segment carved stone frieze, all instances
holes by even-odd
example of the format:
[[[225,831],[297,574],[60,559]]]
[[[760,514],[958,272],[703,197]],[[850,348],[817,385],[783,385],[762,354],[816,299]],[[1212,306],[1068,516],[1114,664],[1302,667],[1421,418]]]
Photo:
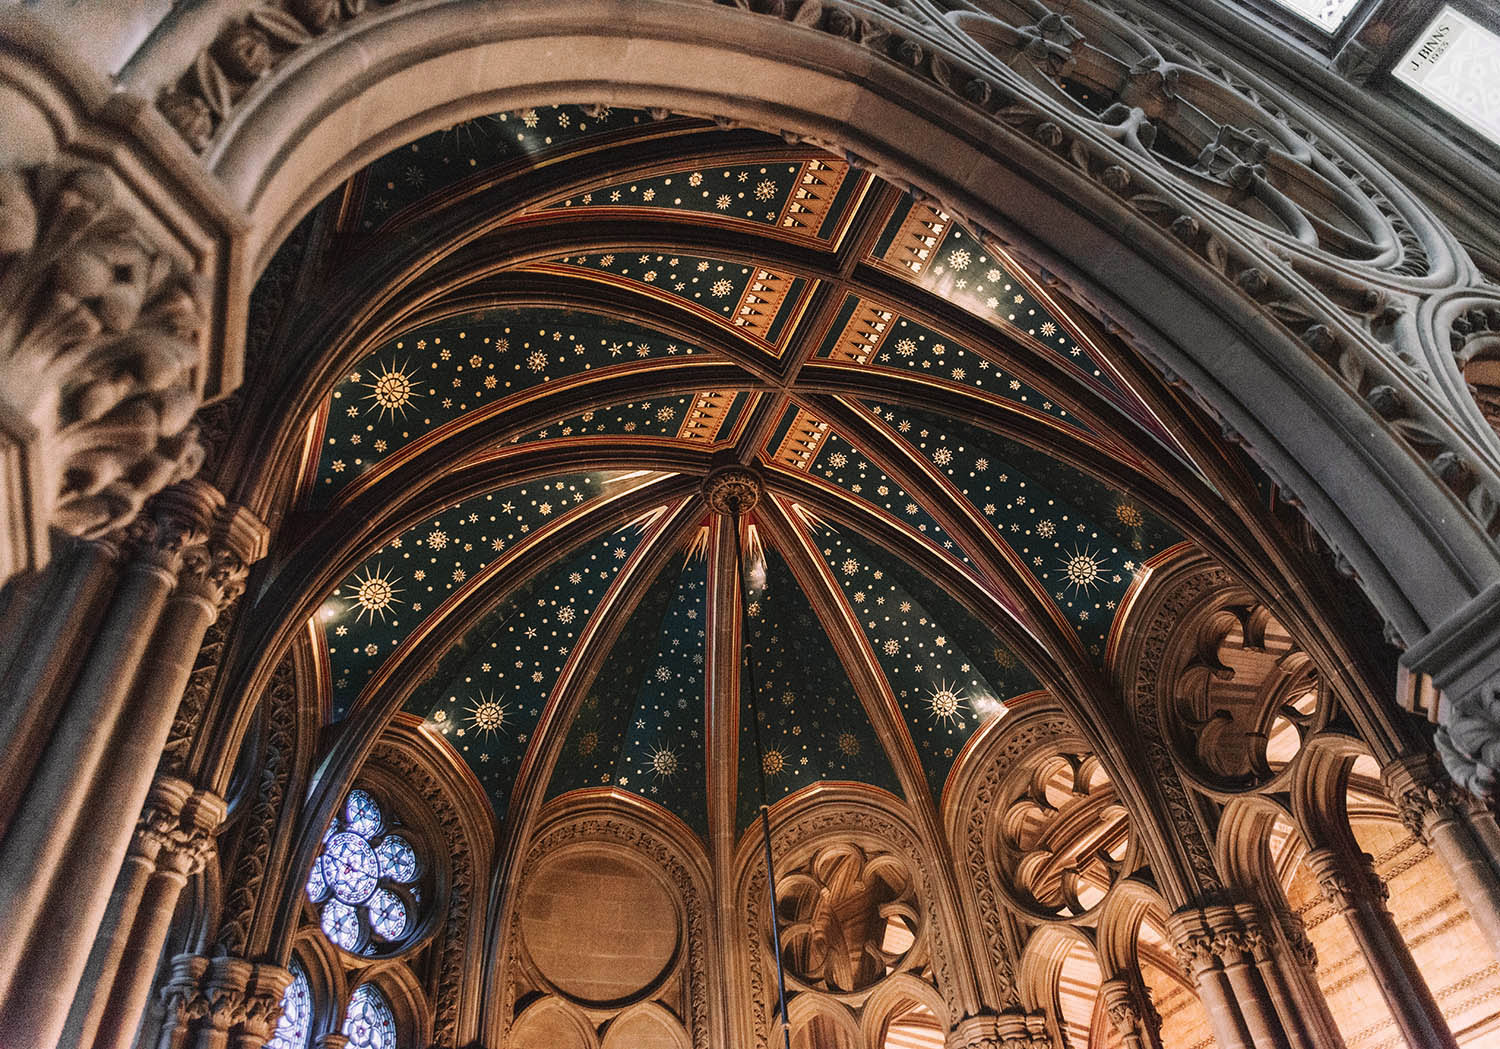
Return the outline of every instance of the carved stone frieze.
[[[166,1015],[158,1044],[164,1048],[191,1044],[208,1045],[262,1045],[275,1028],[281,1014],[281,998],[292,979],[291,972],[282,967],[231,956],[204,957],[200,955],[184,954],[174,957],[169,976],[160,993]]]
[[[158,871],[172,871],[184,878],[199,871],[213,854],[216,846],[216,835],[227,811],[226,802],[214,793],[194,788],[187,782],[173,778],[162,778],[153,783],[130,845],[131,853],[152,862]]]
[[[1144,744],[1144,755],[1166,806],[1171,826],[1202,890],[1213,890],[1222,886],[1208,841],[1190,796],[1174,764],[1160,717],[1161,670],[1169,642],[1184,613],[1208,594],[1222,591],[1237,584],[1231,575],[1220,567],[1210,567],[1184,578],[1161,601],[1142,633],[1143,640],[1136,667],[1135,679],[1128,694]]]
[[[1425,755],[1393,762],[1382,770],[1381,777],[1387,796],[1396,807],[1398,815],[1412,836],[1421,841],[1429,841],[1428,827],[1431,823],[1458,818],[1477,807],[1475,798],[1460,786],[1430,757]]]
[[[243,955],[270,859],[277,823],[281,817],[294,754],[297,699],[294,669],[289,655],[277,667],[273,674],[266,703],[266,738],[265,757],[254,798],[250,805],[232,868],[226,872],[227,890],[216,943],[226,954]]]
[[[963,849],[964,853],[964,871],[975,892],[990,962],[1001,983],[1001,992],[1007,1000],[1014,998],[1014,945],[1009,944],[1001,923],[1002,891],[991,868],[988,836],[992,825],[993,814],[999,804],[1001,783],[1027,754],[1052,741],[1077,734],[1069,718],[1059,716],[1030,720],[1007,734],[994,759],[985,769],[974,791],[972,803],[965,814]]]
[[[459,1008],[464,994],[465,957],[468,947],[467,929],[472,918],[480,872],[476,872],[471,845],[463,831],[462,819],[449,794],[425,767],[405,747],[384,744],[378,746],[371,760],[392,771],[419,793],[442,829],[448,851],[451,874],[446,914],[441,935],[441,949],[436,989],[433,1004],[433,1045],[451,1047],[458,1045]]]
[[[1444,764],[1455,781],[1479,798],[1492,799],[1500,792],[1500,675],[1493,675],[1467,694],[1450,698],[1447,721],[1437,729],[1435,742]]]
[[[153,243],[128,210],[115,204],[113,178],[100,168],[48,168],[0,172],[0,323],[0,492],[10,522],[0,554],[0,579],[46,561],[49,527],[87,538],[101,537],[132,519],[150,495],[197,472],[202,456],[193,419],[202,397],[207,306],[195,279]]]

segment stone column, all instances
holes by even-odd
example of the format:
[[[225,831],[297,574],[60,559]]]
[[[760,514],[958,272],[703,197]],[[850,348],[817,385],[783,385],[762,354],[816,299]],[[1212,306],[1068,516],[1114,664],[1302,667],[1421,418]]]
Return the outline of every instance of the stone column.
[[[1123,1049],[1161,1049],[1160,1030],[1162,1021],[1151,1000],[1147,988],[1130,974],[1122,973],[1102,981],[1100,990],[1109,1019],[1119,1037]]]
[[[1446,867],[1465,906],[1494,952],[1500,944],[1500,872],[1496,865],[1498,858],[1488,847],[1488,839],[1498,836],[1493,815],[1456,784],[1434,760],[1426,755],[1399,759],[1382,770],[1382,780],[1387,794],[1410,833],[1426,843]]]
[[[160,993],[168,1014],[157,1043],[157,1049],[261,1049],[271,1036],[281,1015],[281,999],[293,975],[283,967],[232,957],[207,958],[196,955],[179,955],[173,961],[172,974]]]
[[[150,994],[151,985],[181,892],[191,876],[200,870],[216,848],[216,833],[226,813],[225,800],[210,792],[193,789],[173,818],[148,806],[139,826],[90,960],[90,971],[99,957],[100,972],[94,980],[88,971],[71,1016],[68,1035],[84,1001],[90,1003],[75,1040],[80,1049],[128,1049]],[[178,790],[187,784],[169,777],[152,788],[154,796],[165,786]],[[64,1045],[75,1044],[66,1037]]]
[[[945,1049],[1056,1049],[1048,1031],[1045,1014],[1028,1013],[1017,1010],[1007,1010],[997,1014],[964,1017],[945,1038]]]
[[[1391,1013],[1408,1044],[1426,1049],[1456,1049],[1456,1042],[1391,915],[1384,902],[1389,895],[1368,854],[1321,847],[1310,850],[1304,860],[1318,881],[1324,897],[1341,911],[1346,918]]]
[[[1181,966],[1192,981],[1209,1016],[1220,1049],[1292,1049],[1275,1007],[1274,997],[1255,958],[1264,945],[1264,934],[1250,909],[1215,903],[1181,910],[1170,916],[1168,925]]]
[[[152,782],[155,769],[206,630],[223,604],[239,593],[248,564],[264,553],[265,531],[246,511],[226,506],[220,494],[203,482],[188,482],[159,495],[138,528],[137,556],[129,566],[94,650],[102,650],[95,675],[93,652],[74,696],[78,706],[90,708],[91,718],[66,718],[58,728],[3,852],[16,868],[0,870],[0,889],[23,888],[22,896],[0,894],[0,913],[16,912],[8,941],[0,941],[0,974],[9,974],[0,1003],[0,1028],[12,1034],[12,1046],[56,1047]],[[68,900],[66,908],[45,909],[46,900]]]

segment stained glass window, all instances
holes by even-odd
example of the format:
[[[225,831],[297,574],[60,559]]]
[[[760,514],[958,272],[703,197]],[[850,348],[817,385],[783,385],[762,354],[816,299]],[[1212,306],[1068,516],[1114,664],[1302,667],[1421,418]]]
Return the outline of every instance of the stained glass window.
[[[349,1004],[342,1033],[348,1037],[348,1049],[396,1049],[396,1027],[393,1013],[384,995],[372,984],[363,984],[354,991]]]
[[[1339,29],[1360,0],[1275,0],[1278,4],[1320,27],[1328,33],[1332,33]]]
[[[276,1028],[264,1049],[307,1049],[310,1032],[312,1008],[310,985],[307,976],[300,966],[293,962],[291,969],[294,977],[281,998],[281,1015]]]
[[[375,797],[363,789],[352,790],[324,837],[322,850],[310,873],[305,887],[309,900],[319,908],[320,927],[331,942],[348,952],[370,955],[399,940],[412,927],[415,909],[420,900],[417,883],[421,871],[418,856],[410,841],[398,831]]]

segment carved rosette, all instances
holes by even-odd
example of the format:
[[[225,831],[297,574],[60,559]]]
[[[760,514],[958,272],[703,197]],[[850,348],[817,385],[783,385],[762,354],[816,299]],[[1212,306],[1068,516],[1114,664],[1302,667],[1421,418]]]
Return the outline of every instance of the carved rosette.
[[[703,484],[705,501],[717,513],[728,516],[741,515],[753,510],[760,500],[763,490],[763,484],[759,474],[755,470],[742,466],[735,465],[719,468],[708,475]]]
[[[0,362],[0,495],[11,523],[0,551],[0,580],[47,561],[49,527],[89,539],[102,536],[133,518],[150,495],[197,472],[203,458],[193,417],[202,399],[206,307],[196,280],[154,244],[127,210],[115,204],[112,177],[98,168],[45,168],[0,173]]]

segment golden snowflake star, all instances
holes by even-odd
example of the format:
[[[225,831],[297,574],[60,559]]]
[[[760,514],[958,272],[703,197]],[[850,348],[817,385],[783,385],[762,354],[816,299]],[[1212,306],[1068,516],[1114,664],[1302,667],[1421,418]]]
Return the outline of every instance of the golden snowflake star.
[[[580,754],[585,756],[590,755],[597,749],[599,741],[598,733],[594,731],[588,731],[579,739],[578,748]]]
[[[486,735],[505,731],[508,706],[494,699],[493,693],[488,696],[481,692],[476,698],[475,704],[468,708],[469,719],[474,728]]]
[[[364,399],[374,400],[382,419],[388,411],[393,418],[398,412],[404,417],[407,406],[417,395],[413,381],[414,373],[408,373],[405,365],[397,368],[393,361],[391,365],[381,365],[381,371],[371,381],[363,384],[372,391]]]
[[[357,621],[368,614],[372,622],[378,614],[384,623],[386,613],[392,604],[400,604],[395,595],[403,591],[395,589],[394,584],[400,579],[385,573],[382,566],[378,565],[373,569],[366,568],[364,578],[355,575],[355,600],[358,610]]]
[[[837,743],[839,749],[845,756],[854,756],[858,754],[860,749],[859,739],[852,733],[846,732],[839,735]]]

